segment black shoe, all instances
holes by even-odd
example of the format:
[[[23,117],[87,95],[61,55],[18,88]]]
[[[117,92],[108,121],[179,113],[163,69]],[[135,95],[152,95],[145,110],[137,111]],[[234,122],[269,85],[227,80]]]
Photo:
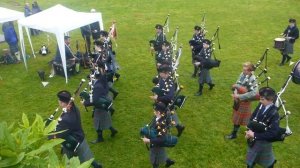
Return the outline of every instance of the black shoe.
[[[111,114],[112,117],[115,111],[115,109],[114,108],[110,108],[109,111]]]
[[[168,159],[166,162],[165,167],[170,167],[170,166],[175,164],[175,161]]]
[[[185,128],[185,126],[180,126],[182,125],[178,126],[177,125],[177,130],[178,132],[177,137],[180,137],[182,133]]]
[[[111,137],[114,137],[118,132],[118,131],[114,129],[114,130],[111,131]]]
[[[202,92],[198,92],[193,95],[195,96],[201,96],[202,94]]]
[[[286,61],[286,63],[290,61],[292,57],[288,57]]]
[[[236,139],[237,137],[237,135],[235,134],[228,134],[230,135],[226,135],[225,138],[228,139]]]
[[[93,144],[98,144],[96,143],[104,142],[104,139],[102,138],[97,138],[97,139],[90,142]]]
[[[209,90],[212,90],[214,88],[215,84],[209,84]]]
[[[116,93],[113,93],[113,100],[116,98],[119,93],[118,92],[114,92]]]
[[[115,74],[116,80],[118,81],[120,77],[120,74],[116,73]]]

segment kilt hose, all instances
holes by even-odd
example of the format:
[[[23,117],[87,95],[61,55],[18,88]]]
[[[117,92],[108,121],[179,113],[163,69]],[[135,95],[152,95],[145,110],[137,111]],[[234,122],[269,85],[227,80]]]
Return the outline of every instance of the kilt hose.
[[[248,165],[258,164],[264,167],[268,167],[272,165],[274,163],[275,159],[272,148],[272,143],[267,141],[259,141],[258,139],[252,147],[248,147],[247,156],[246,161]]]
[[[248,123],[251,116],[251,102],[249,101],[241,101],[240,103],[239,101],[239,106],[238,110],[233,109],[232,121],[234,124],[235,125],[241,125],[246,126]]]

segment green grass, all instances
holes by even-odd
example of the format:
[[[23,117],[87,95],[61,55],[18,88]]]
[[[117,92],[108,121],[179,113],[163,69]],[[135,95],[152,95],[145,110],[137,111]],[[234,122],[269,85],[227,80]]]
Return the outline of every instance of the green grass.
[[[286,26],[289,18],[293,17],[300,21],[299,7],[300,2],[296,0],[227,0],[202,1],[188,0],[154,0],[150,1],[144,0],[97,0],[93,1],[75,0],[48,1],[40,0],[39,3],[43,10],[58,3],[79,11],[88,11],[93,8],[102,13],[106,30],[110,25],[112,20],[116,20],[119,34],[117,53],[117,58],[121,66],[121,79],[115,83],[115,87],[120,93],[114,104],[116,111],[113,117],[114,126],[120,131],[116,138],[110,139],[108,130],[104,132],[105,143],[90,146],[96,157],[107,168],[125,167],[139,168],[150,167],[148,152],[139,137],[139,129],[151,120],[152,113],[150,96],[152,86],[151,79],[155,75],[154,60],[148,49],[148,41],[154,37],[154,25],[158,23],[163,24],[166,16],[170,13],[170,32],[167,36],[169,40],[177,25],[179,27],[178,42],[183,44],[183,53],[179,67],[180,83],[186,88],[181,92],[189,98],[183,108],[178,111],[180,118],[186,129],[175,148],[168,148],[169,156],[177,161],[174,167],[183,168],[192,167],[198,168],[245,167],[246,143],[244,137],[245,128],[241,129],[236,140],[227,141],[222,138],[232,130],[231,118],[232,104],[230,87],[235,81],[241,71],[242,62],[249,61],[256,63],[266,48],[270,48],[268,55],[268,73],[271,77],[270,86],[279,91],[289,74],[292,67],[278,67],[281,57],[279,51],[272,48],[274,38],[278,37]],[[57,106],[56,94],[59,90],[67,89],[73,92],[77,87],[81,78],[85,78],[89,70],[84,70],[81,74],[71,77],[67,85],[64,78],[59,76],[48,80],[51,84],[44,88],[41,84],[37,72],[40,68],[49,73],[50,68],[47,63],[51,60],[55,51],[55,39],[51,34],[51,41],[50,48],[53,53],[45,57],[39,56],[35,59],[31,57],[28,61],[28,71],[26,71],[23,64],[11,65],[0,65],[0,104],[1,108],[0,113],[1,121],[14,122],[20,121],[22,113],[26,113],[31,119],[37,113],[45,117],[49,116]],[[188,42],[192,35],[194,25],[201,23],[201,14],[206,11],[207,21],[206,25],[208,32],[207,37],[211,37],[219,25],[220,27],[220,40],[222,49],[215,51],[217,57],[222,60],[221,67],[211,71],[216,87],[210,92],[205,86],[203,96],[199,97],[193,96],[198,87],[196,79],[190,78],[192,72],[191,57]],[[275,155],[278,161],[276,167],[299,167],[300,127],[298,123],[300,116],[299,96],[300,92],[299,86],[291,82],[282,97],[287,101],[286,106],[292,113],[289,124],[294,134],[282,143],[274,143]],[[77,98],[77,104],[81,109],[83,125],[88,141],[93,139],[97,136],[92,125],[91,108],[87,114]],[[24,1],[1,0],[0,5],[22,11]],[[32,37],[36,52],[42,44],[47,42],[46,32],[37,37]],[[75,49],[75,40],[81,40],[79,29],[71,32],[73,48]],[[299,42],[296,42],[295,47],[294,61],[299,60]],[[27,54],[31,55],[27,41],[26,40]],[[0,49],[6,48],[7,44],[1,44]],[[285,126],[284,119],[280,125]],[[253,107],[258,103],[254,102]]]

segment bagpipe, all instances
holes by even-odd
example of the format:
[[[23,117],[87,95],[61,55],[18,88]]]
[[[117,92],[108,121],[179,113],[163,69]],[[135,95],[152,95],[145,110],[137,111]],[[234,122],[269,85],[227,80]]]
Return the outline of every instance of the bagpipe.
[[[286,88],[291,80],[296,84],[300,84],[300,59],[295,65],[292,70],[286,81],[284,83],[280,90],[277,94],[276,98],[274,101],[274,103],[278,111],[282,108],[284,112],[284,114],[280,116],[278,120],[286,119],[286,124],[285,128],[281,127],[279,127],[275,137],[268,141],[271,142],[284,141],[286,137],[287,137],[293,134],[289,126],[289,121],[288,119],[291,112],[286,109],[285,105],[286,101],[282,100],[281,96],[285,91]],[[250,122],[248,126],[254,129],[258,132],[263,132],[267,130],[268,128],[267,124],[265,123],[254,122]],[[254,143],[253,139],[251,142]]]
[[[237,93],[239,94],[243,94],[253,90],[263,83],[267,82],[267,87],[268,85],[268,81],[272,78],[268,76],[267,75],[268,70],[267,65],[267,53],[269,49],[270,48],[267,48],[259,60],[254,66],[254,68],[250,75],[246,75],[245,79],[242,81],[238,81],[237,84],[241,86],[237,88],[233,86],[232,90],[233,90],[237,89]],[[255,78],[254,73],[255,71],[259,69],[260,71],[259,73]],[[264,79],[260,82],[257,82],[258,80],[262,75],[264,75]],[[260,65],[262,64],[263,60],[265,60],[265,64],[264,68],[261,68]],[[259,95],[256,95],[253,99],[255,100],[259,98]],[[254,76],[254,77],[251,81],[251,77]]]
[[[248,122],[247,128],[252,130],[253,132],[258,133],[263,133],[268,130],[271,126],[269,123],[271,119],[277,112],[276,110],[275,112],[267,116],[262,120],[264,121],[258,121],[254,118],[253,120]],[[284,141],[286,137],[291,135],[292,133],[288,125],[288,119],[287,122],[286,128],[279,127],[275,135],[275,136],[268,140],[266,141],[270,142],[273,142]],[[289,114],[292,114],[288,111],[286,111],[286,113],[278,118],[279,121],[283,119],[283,118],[287,118]],[[248,139],[247,142],[250,147],[252,147],[255,143],[255,139]],[[256,110],[260,110],[262,106],[261,104]],[[272,108],[279,108],[275,106]],[[273,107],[269,107],[271,108]]]
[[[170,41],[171,41],[172,51],[172,68],[175,72],[176,71],[179,65],[179,63],[182,53],[182,46],[181,44],[179,48],[177,48],[177,41],[178,37],[179,27],[177,26],[173,35]]]
[[[280,118],[279,120],[286,119],[286,127],[284,128],[280,128],[281,131],[278,133],[278,137],[282,137],[281,138],[277,138],[278,141],[283,141],[285,137],[286,137],[292,134],[292,132],[290,128],[289,127],[289,123],[288,119],[291,112],[286,109],[285,105],[286,101],[282,100],[281,96],[285,91],[286,88],[291,80],[292,80],[292,82],[298,85],[300,84],[300,60],[298,60],[298,61],[292,69],[292,70],[286,81],[284,83],[280,90],[277,94],[276,100],[275,101],[275,105],[278,109],[278,111],[282,108],[284,112],[284,113]]]
[[[169,22],[170,16],[170,14],[168,14],[165,20],[163,27],[163,31],[165,34],[165,32],[169,33],[169,24],[170,20]]]
[[[62,144],[65,148],[71,151],[76,152],[78,148],[80,145],[80,143],[73,135],[69,134],[62,138],[65,140]],[[73,105],[74,99],[74,98],[78,93],[82,85],[85,81],[86,80],[82,79],[79,85],[74,93],[74,97],[71,97],[70,100],[65,108],[62,108],[61,113],[57,118],[59,118],[56,120],[60,121],[61,120],[61,116],[65,113],[73,108],[74,104]],[[55,109],[54,113],[49,116],[45,121],[45,126],[47,126],[54,120],[55,116],[59,110],[59,107]],[[54,136],[52,135],[48,136],[50,137],[50,138]],[[55,135],[55,132],[54,133]]]
[[[161,26],[162,32],[162,39],[160,40],[163,40],[159,43],[155,40],[157,40],[157,36],[156,34],[153,40],[149,40],[149,45],[151,49],[150,51],[152,56],[153,56],[153,52],[159,50],[157,49],[161,49],[160,43],[165,42],[163,41],[167,41],[167,39],[165,39],[166,31],[168,34],[169,30],[169,22],[170,14],[168,14],[166,18],[163,27],[162,25],[158,25],[156,26]]]
[[[219,31],[220,27],[218,26],[217,30],[215,32],[210,41],[211,43],[211,44],[208,50],[211,50],[209,51],[210,53],[213,57],[213,59],[209,58],[210,59],[205,59],[197,60],[201,62],[201,66],[205,69],[211,69],[217,67],[219,67],[221,63],[221,60],[217,59],[214,53],[215,49],[214,47],[213,49],[214,43],[212,42],[216,39],[218,39],[219,51],[221,48],[219,41]],[[202,48],[199,54],[201,54],[206,49]]]
[[[204,12],[202,16],[201,25],[200,23],[201,27],[201,31],[204,36],[208,31],[207,31],[205,26],[206,24],[206,13]]]
[[[172,147],[176,146],[176,145],[178,141],[178,137],[171,135],[167,130],[167,133],[163,135],[160,135],[162,134],[150,125],[153,125],[153,122],[155,122],[155,116],[151,122],[140,129],[140,135],[141,137],[145,137],[149,139],[151,139],[158,138],[158,137],[162,138],[162,143],[158,146],[163,147]],[[170,129],[168,127],[168,125],[166,129]],[[148,149],[148,146],[147,147]]]
[[[93,90],[94,86],[93,85],[95,81],[95,75],[100,75],[98,74],[102,72],[99,72],[98,67],[95,67],[95,69],[93,71],[88,77],[90,81],[88,82],[88,86],[85,88],[83,90],[79,95],[82,101],[83,100],[92,103],[93,103],[94,107],[97,108],[105,110],[109,110],[112,106],[113,104],[112,100],[111,100],[106,97],[100,97],[96,100],[93,100]],[[85,107],[86,111],[87,111],[86,105]],[[89,87],[89,92],[88,90]]]
[[[59,107],[57,107],[54,112],[55,113],[53,113],[46,119],[45,120],[45,126],[47,126],[53,121],[55,116],[59,110]],[[82,79],[74,93],[74,95],[75,97],[78,93],[80,89],[85,81],[86,80]],[[67,104],[70,105],[71,105],[71,104],[74,100],[74,99],[72,96],[71,99],[69,103]],[[62,109],[62,111],[66,110],[67,109]]]

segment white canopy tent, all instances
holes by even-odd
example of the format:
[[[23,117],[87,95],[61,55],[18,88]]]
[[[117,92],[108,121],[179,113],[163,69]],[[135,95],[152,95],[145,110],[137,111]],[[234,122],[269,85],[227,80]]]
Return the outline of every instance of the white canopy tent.
[[[9,21],[13,21],[17,20],[25,18],[24,17],[24,13],[17,11],[1,7],[0,8],[0,23],[8,22]],[[31,47],[32,45],[31,40],[30,38],[28,29],[26,29],[27,35],[28,33],[28,37]],[[23,54],[23,56],[24,64],[27,70],[26,58],[25,60],[25,58]],[[20,33],[19,36],[21,37]],[[32,51],[33,53],[33,50]]]
[[[0,23],[4,23],[5,22],[18,20],[22,18],[24,18],[24,14],[22,12],[11,10],[6,8],[0,7]]]
[[[89,13],[79,12],[69,9],[59,4],[50,8],[38,13],[22,19],[18,20],[19,26],[19,30],[21,47],[23,56],[25,55],[25,48],[23,35],[23,31],[22,27],[36,29],[55,34],[59,48],[60,54],[62,59],[62,63],[64,71],[66,82],[67,83],[68,81],[66,63],[65,53],[64,40],[64,34],[70,31],[81,27],[98,21],[100,25],[100,29],[103,30],[102,14],[98,12],[96,13]]]

